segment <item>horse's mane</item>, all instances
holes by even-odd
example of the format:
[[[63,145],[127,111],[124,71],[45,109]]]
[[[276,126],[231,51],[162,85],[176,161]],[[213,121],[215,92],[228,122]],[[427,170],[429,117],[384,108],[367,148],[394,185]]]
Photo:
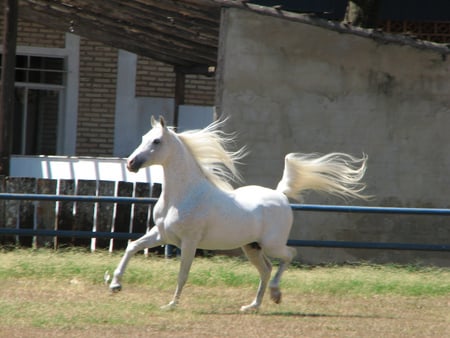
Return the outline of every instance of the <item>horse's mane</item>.
[[[235,151],[231,151],[227,149],[234,141],[236,135],[226,133],[218,128],[224,125],[225,120],[219,120],[200,130],[191,130],[183,132],[177,134],[179,138],[192,154],[207,179],[220,189],[227,191],[234,190],[229,181],[236,180],[240,181],[241,177],[236,165],[246,154],[245,147]]]

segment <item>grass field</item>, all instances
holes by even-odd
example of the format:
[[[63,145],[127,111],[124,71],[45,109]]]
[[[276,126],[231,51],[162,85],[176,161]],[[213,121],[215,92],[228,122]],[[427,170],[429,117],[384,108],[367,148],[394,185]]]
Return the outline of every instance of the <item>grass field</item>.
[[[78,250],[59,251],[35,250],[0,251],[0,337],[220,337],[450,337],[450,269],[426,267],[385,265],[327,266],[314,267],[304,266],[290,267],[282,282],[283,302],[279,305],[273,304],[267,296],[258,314],[240,314],[239,307],[253,300],[258,282],[256,270],[245,260],[225,257],[196,258],[178,310],[168,312],[159,309],[170,300],[175,287],[179,261],[138,255],[132,260],[123,280],[123,291],[112,295],[104,283],[105,270],[113,271],[120,258],[119,254],[110,255],[104,252],[90,253]]]

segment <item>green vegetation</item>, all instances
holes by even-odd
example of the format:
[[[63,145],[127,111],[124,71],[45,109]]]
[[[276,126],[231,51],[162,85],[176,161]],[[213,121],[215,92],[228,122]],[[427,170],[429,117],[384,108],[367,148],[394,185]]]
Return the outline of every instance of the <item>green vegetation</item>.
[[[171,313],[159,309],[170,300],[175,288],[179,264],[178,259],[166,260],[160,257],[146,257],[140,254],[133,258],[123,279],[123,292],[111,295],[104,281],[105,270],[111,274],[121,258],[121,253],[91,252],[84,250],[18,250],[0,252],[0,336],[17,337],[80,337],[167,336],[186,337],[249,337],[358,336],[391,337],[405,336],[442,337],[447,333],[450,320],[448,313],[450,294],[450,269],[429,267],[384,265],[310,266],[293,266],[286,273],[282,282],[283,302],[277,306],[266,297],[259,315],[244,315],[239,312],[240,306],[249,303],[254,297],[258,282],[257,270],[244,259],[219,256],[210,258],[196,258],[179,308]]]
[[[387,265],[362,265],[335,265],[314,267],[304,266],[295,266],[290,268],[283,279],[283,287],[305,293],[320,293],[337,295],[348,294],[362,295],[391,294],[409,296],[435,296],[450,295],[450,269],[431,267]],[[64,250],[55,252],[50,250],[16,250],[8,252],[4,250],[0,255],[0,280],[29,278],[38,279],[75,279],[94,284],[103,284],[105,271],[112,273],[120,258],[120,254],[111,255],[106,252],[89,253],[83,250]],[[207,287],[254,287],[258,282],[258,276],[255,268],[244,259],[220,256],[209,258],[196,258],[188,282],[191,285]],[[123,280],[123,285],[150,285],[159,289],[170,290],[174,288],[179,265],[178,259],[166,260],[160,257],[147,257],[137,254],[132,260]]]

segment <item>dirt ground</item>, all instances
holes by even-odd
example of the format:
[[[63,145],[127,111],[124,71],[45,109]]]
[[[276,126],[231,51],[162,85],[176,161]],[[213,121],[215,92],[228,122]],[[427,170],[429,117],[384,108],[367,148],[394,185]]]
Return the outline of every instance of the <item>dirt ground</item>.
[[[290,292],[284,295],[282,304],[278,305],[271,303],[267,296],[259,313],[243,314],[238,311],[239,307],[252,299],[255,291],[241,288],[188,287],[178,310],[167,312],[158,309],[172,297],[169,291],[130,286],[117,295],[110,295],[105,286],[80,283],[75,280],[63,285],[56,281],[19,281],[7,280],[2,287],[0,305],[3,309],[0,318],[0,337],[190,337],[384,337],[450,337],[450,297],[371,296],[367,297],[351,295],[343,296]]]

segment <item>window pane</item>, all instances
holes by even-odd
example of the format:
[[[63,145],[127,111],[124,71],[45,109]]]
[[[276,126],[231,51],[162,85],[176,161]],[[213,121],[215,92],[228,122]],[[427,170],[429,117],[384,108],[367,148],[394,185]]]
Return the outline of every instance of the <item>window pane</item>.
[[[16,58],[16,68],[28,68],[28,56],[22,55],[17,55]]]
[[[25,104],[24,99],[25,101],[25,93],[26,89],[22,88],[15,88],[15,105],[14,114],[12,118],[13,120],[12,146],[12,150],[13,154],[22,154],[22,146],[23,124],[23,111]]]
[[[56,154],[57,135],[58,115],[59,95],[59,91],[43,90],[34,90],[36,91],[31,91],[33,95],[29,95],[29,97],[33,97],[34,102],[29,101],[29,109],[36,109],[36,117],[37,119],[35,128],[36,128],[35,134],[36,144],[35,154],[39,154],[52,155]]]
[[[57,139],[58,109],[60,92],[53,90],[34,90],[26,88],[16,88],[16,105],[14,117],[13,142],[13,153],[27,155],[56,155]]]
[[[44,83],[49,84],[53,84],[62,85],[63,83],[63,73],[59,72],[42,72],[41,82]]]
[[[27,82],[27,71],[22,69],[16,69],[15,76],[15,81],[18,82]]]
[[[39,83],[43,82],[41,80],[42,76],[40,71],[28,71],[28,80],[26,82],[35,83]]]
[[[41,58],[42,67],[43,69],[52,70],[58,70],[63,71],[64,69],[64,59],[60,58],[42,57],[44,58]]]
[[[42,67],[42,57],[32,56],[30,58],[30,68],[35,69],[41,69]]]

